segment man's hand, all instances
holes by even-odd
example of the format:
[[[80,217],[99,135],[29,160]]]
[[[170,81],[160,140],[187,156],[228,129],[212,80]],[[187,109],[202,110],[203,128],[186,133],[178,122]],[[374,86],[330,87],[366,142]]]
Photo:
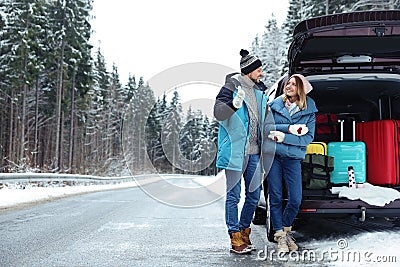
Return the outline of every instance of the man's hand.
[[[299,136],[306,135],[304,134],[308,133],[308,127],[304,124],[293,124],[295,125],[290,125],[288,129],[288,132],[295,135]]]
[[[273,140],[278,143],[282,143],[284,141],[285,135],[283,132],[277,131],[270,131],[269,136],[268,134],[268,138],[272,139]]]
[[[233,106],[238,109],[242,107],[242,104],[245,97],[245,92],[239,85],[238,90],[238,91],[236,95],[233,100]]]

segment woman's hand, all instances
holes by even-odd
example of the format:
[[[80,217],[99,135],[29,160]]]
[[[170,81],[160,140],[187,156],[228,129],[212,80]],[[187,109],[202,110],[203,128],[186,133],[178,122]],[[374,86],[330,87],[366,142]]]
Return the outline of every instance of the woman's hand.
[[[308,133],[308,127],[304,124],[293,124],[295,125],[290,125],[288,129],[288,132],[295,135],[299,136],[306,135],[304,134]]]

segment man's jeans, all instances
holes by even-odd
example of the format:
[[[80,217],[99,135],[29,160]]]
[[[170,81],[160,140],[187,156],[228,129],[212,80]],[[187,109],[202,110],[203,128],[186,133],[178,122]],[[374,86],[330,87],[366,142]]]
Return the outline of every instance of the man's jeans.
[[[285,158],[275,155],[275,157],[270,170],[267,176],[271,220],[273,228],[276,231],[292,225],[296,216],[297,216],[301,202],[302,196],[301,160],[297,159]],[[283,180],[285,183],[288,196],[288,201],[283,213],[282,213],[283,191],[282,193],[283,185]]]
[[[249,227],[259,200],[262,181],[262,174],[261,170],[260,155],[249,155],[245,157],[243,170],[244,172],[228,170],[225,170],[227,185],[227,192],[225,206],[225,214],[226,224],[228,228],[228,233],[238,232],[242,229],[245,229]],[[240,220],[238,220],[238,204],[240,200],[241,190],[241,179],[243,173],[245,187],[245,199],[243,207],[241,211]]]

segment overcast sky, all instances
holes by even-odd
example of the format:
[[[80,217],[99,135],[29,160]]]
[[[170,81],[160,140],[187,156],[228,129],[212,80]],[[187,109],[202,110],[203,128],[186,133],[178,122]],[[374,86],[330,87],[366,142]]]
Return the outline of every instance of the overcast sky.
[[[123,0],[94,0],[92,27],[94,31],[91,42],[97,48],[99,44],[110,71],[113,63],[118,67],[121,84],[126,85],[130,73],[137,78],[142,77],[149,83],[155,93],[156,99],[166,93],[168,100],[172,98],[174,89],[178,91],[184,112],[190,107],[194,110],[198,109],[208,116],[213,117],[212,111],[215,99],[227,73],[239,70],[240,57],[239,52],[241,48],[249,49],[257,34],[261,35],[269,19],[274,15],[280,25],[285,21],[288,5],[288,0],[254,0],[250,1],[224,0],[203,0],[199,1],[179,0],[137,0],[133,1]],[[184,71],[174,72],[181,64],[204,62],[210,65],[195,70],[185,67]],[[207,75],[206,83],[199,82],[195,76],[189,82],[183,80],[194,73]],[[224,66],[214,68],[213,64]]]
[[[109,68],[115,63],[119,70],[121,82],[124,84],[127,80],[129,72],[137,77],[143,76],[146,81],[163,70],[182,64],[194,62],[207,62],[221,64],[234,69],[238,69],[240,58],[239,52],[241,48],[249,48],[257,33],[262,33],[266,24],[273,13],[280,24],[285,20],[289,0],[256,0],[252,1],[206,0],[199,1],[171,0],[137,0],[133,1],[123,0],[95,0],[93,10],[94,19],[92,21],[93,30],[92,43],[98,48],[99,42]]]

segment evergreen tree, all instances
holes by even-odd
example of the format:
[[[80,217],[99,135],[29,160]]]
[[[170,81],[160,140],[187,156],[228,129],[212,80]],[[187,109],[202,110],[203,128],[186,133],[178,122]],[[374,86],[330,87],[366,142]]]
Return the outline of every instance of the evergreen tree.
[[[128,82],[126,86],[125,87],[124,98],[124,102],[128,104],[134,96],[136,92],[137,88],[135,75],[129,75],[128,80]]]
[[[179,136],[180,130],[182,126],[182,107],[180,102],[180,98],[178,93],[176,90],[173,92],[173,96],[168,108],[168,114],[165,120],[162,131],[162,144],[166,157],[170,164],[171,172],[174,173],[176,172],[176,166],[178,166],[180,160],[182,159],[179,147]]]
[[[89,41],[91,30],[89,21],[90,17],[89,13],[92,8],[92,0],[60,0],[49,2],[49,22],[48,29],[51,33],[48,46],[49,52],[52,56],[48,64],[47,68],[52,74],[48,78],[56,83],[50,84],[51,92],[54,92],[51,98],[55,99],[54,121],[55,129],[54,158],[51,164],[57,170],[64,170],[64,159],[67,158],[68,165],[72,165],[68,161],[72,160],[71,156],[66,158],[64,154],[65,148],[72,144],[71,139],[75,127],[73,111],[75,105],[88,91],[92,78],[90,77],[91,69],[91,45],[89,45]],[[69,127],[69,135],[65,136],[65,127]],[[74,154],[72,146],[70,153]],[[69,113],[69,122],[67,115]],[[67,143],[64,142],[69,139]]]
[[[144,84],[142,76],[139,81],[137,90],[134,91],[135,93],[132,98],[125,115],[123,131],[123,138],[125,154],[125,157],[132,172],[137,173],[143,172],[149,169],[151,162],[149,161],[147,144],[148,145],[148,119],[153,116],[152,111],[156,103],[154,93],[149,86]]]
[[[147,118],[145,131],[146,135],[146,143],[147,153],[154,167],[154,163],[157,145],[158,140],[160,133],[161,124],[159,120],[157,119],[158,105],[160,105],[160,99],[157,99],[156,103],[155,104],[151,110],[148,118]]]
[[[213,118],[208,129],[208,135],[209,141],[211,141],[214,145],[212,146],[216,149],[218,146],[218,138],[219,122],[214,118]],[[215,175],[218,173],[218,169],[216,167],[216,150],[212,155],[211,153],[211,157],[214,156],[213,162],[210,165],[208,169],[208,175]]]
[[[196,123],[197,124],[194,112],[191,106],[189,106],[185,120],[185,124],[181,131],[180,146],[183,155],[187,158],[191,159],[192,149],[193,149],[195,140],[194,140],[198,130],[197,127]]]
[[[109,127],[108,135],[110,136],[110,150],[109,159],[114,165],[114,161],[118,161],[119,159],[121,149],[120,144],[120,136],[122,125],[121,126],[122,121],[125,97],[119,78],[118,68],[114,64],[112,68],[111,77],[111,85],[109,89],[107,101],[109,117],[108,125]]]
[[[200,153],[198,145],[201,140],[202,132],[203,128],[202,127],[202,116],[201,112],[197,111],[193,111],[191,105],[187,112],[185,124],[180,133],[179,147],[186,164],[181,166],[184,170],[192,173],[195,172],[196,166],[196,161],[200,158]]]
[[[38,0],[34,1],[20,1],[6,1],[0,4],[2,33],[1,31],[2,43],[0,50],[0,63],[2,67],[0,71],[0,76],[5,78],[1,81],[0,87],[6,98],[5,105],[8,109],[6,123],[8,131],[1,134],[5,137],[0,140],[6,140],[4,155],[8,162],[13,164],[23,170],[31,167],[34,153],[26,153],[35,149],[32,144],[37,142],[37,138],[30,138],[31,129],[37,129],[38,117],[33,123],[37,124],[33,127],[29,127],[32,122],[27,118],[35,116],[35,111],[38,101],[34,102],[35,91],[33,91],[36,86],[43,68],[43,49],[41,45],[44,40],[44,32],[41,26],[45,25],[43,1]],[[30,139],[35,141],[30,143]]]
[[[106,156],[107,152],[106,146],[103,145],[107,139],[107,127],[106,120],[107,110],[106,105],[107,91],[110,86],[111,77],[110,73],[108,73],[105,60],[100,48],[98,48],[96,54],[96,59],[93,63],[93,69],[92,73],[93,79],[93,85],[87,95],[87,105],[86,114],[82,115],[85,119],[85,128],[84,132],[85,142],[84,153],[81,154],[87,158],[85,159],[81,159],[84,163],[82,167],[85,172],[94,173],[98,173],[97,167],[102,165],[103,160]]]
[[[199,138],[195,145],[195,150],[197,151],[196,166],[197,174],[202,175],[213,175],[215,167],[215,160],[217,149],[213,142],[212,129],[213,125],[210,122],[208,117],[204,115],[199,126],[202,128],[200,132]],[[200,111],[200,115],[202,115]]]
[[[157,169],[161,171],[166,170],[169,165],[168,161],[166,157],[163,149],[161,136],[162,134],[162,130],[165,124],[168,113],[168,109],[166,95],[164,92],[162,99],[157,102],[157,106],[155,114],[155,120],[157,121],[154,131],[156,136],[154,136],[155,140],[153,140],[152,146],[154,158],[153,159],[153,164]]]
[[[251,46],[250,50],[250,54],[251,54],[255,55],[261,59],[261,53],[260,48],[261,46],[260,41],[258,35],[259,34],[257,34],[252,43]]]
[[[307,18],[306,15],[306,10],[304,6],[304,0],[290,0],[287,14],[286,19],[282,26],[284,30],[285,34],[285,40],[288,49],[288,47],[292,41],[292,37],[293,31],[296,25],[303,20]]]
[[[400,1],[398,0],[360,0],[358,1],[357,1],[353,4],[348,5],[345,7],[350,7],[349,10],[352,11],[376,10],[393,9],[400,9]],[[353,2],[355,1],[350,1]]]
[[[282,30],[278,27],[276,19],[273,16],[268,22],[268,23],[265,27],[264,33],[262,37],[261,45],[259,49],[260,53],[259,57],[263,63],[263,70],[264,74],[263,81],[268,89],[283,73],[286,61],[286,53],[284,37]]]

